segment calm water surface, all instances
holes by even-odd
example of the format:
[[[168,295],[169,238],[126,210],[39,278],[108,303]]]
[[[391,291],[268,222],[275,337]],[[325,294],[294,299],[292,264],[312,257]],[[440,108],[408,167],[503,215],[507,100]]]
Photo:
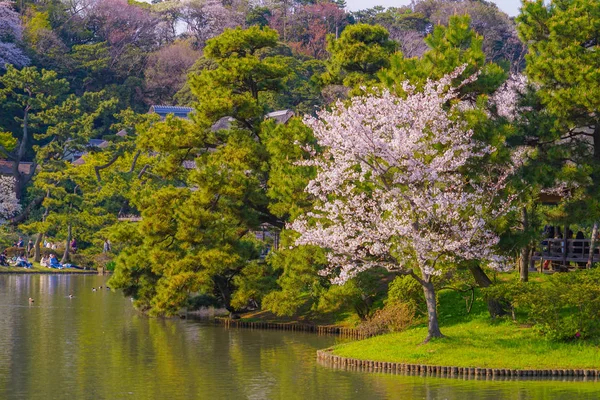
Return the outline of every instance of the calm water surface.
[[[0,399],[389,399],[593,399],[600,398],[600,383],[586,382],[490,382],[398,376],[332,370],[315,363],[315,350],[335,344],[335,338],[303,333],[226,329],[192,321],[149,319],[136,313],[129,300],[117,292],[103,291],[92,292],[91,288],[105,285],[106,278],[97,276],[15,275],[0,275]],[[29,305],[28,297],[36,299]]]

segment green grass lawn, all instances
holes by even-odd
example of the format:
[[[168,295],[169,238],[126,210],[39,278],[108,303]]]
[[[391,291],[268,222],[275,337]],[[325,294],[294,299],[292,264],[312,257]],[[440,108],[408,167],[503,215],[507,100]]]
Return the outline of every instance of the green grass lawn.
[[[39,264],[34,262],[32,268],[30,269],[19,267],[9,266],[11,267],[0,266],[0,273],[4,272],[25,273],[38,273],[42,272],[47,273],[87,273],[94,272],[89,270],[71,269],[53,269],[46,267],[44,267]]]
[[[535,329],[517,324],[508,319],[492,320],[487,312],[486,305],[481,297],[477,296],[471,313],[466,312],[465,295],[452,291],[439,292],[439,317],[442,333],[447,337],[423,343],[427,335],[427,327],[422,323],[403,332],[388,334],[360,341],[346,343],[335,346],[334,351],[335,355],[366,360],[465,367],[525,369],[600,369],[600,341],[591,341],[551,342],[539,334]],[[533,274],[532,278],[544,281],[544,277]]]
[[[435,339],[424,345],[423,341],[427,334],[426,326],[415,327],[403,332],[383,335],[365,340],[341,344],[335,347],[334,354],[342,356],[367,360],[449,366],[492,368],[531,369],[575,368],[586,369],[600,369],[600,348],[597,343],[583,342],[555,343],[546,340],[530,328],[517,326],[511,322],[505,321],[494,324],[483,318],[448,326],[442,326],[442,331],[447,338]]]

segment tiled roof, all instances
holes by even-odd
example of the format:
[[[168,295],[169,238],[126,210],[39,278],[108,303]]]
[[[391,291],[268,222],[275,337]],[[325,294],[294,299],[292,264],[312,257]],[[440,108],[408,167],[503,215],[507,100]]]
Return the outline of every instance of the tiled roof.
[[[109,142],[106,141],[101,139],[90,139],[88,145],[88,147],[92,147],[105,148],[109,145]]]
[[[277,123],[281,123],[285,124],[286,123],[294,116],[294,112],[291,110],[285,109],[287,110],[279,110],[271,112],[267,114],[266,113],[265,119],[274,119]]]
[[[13,162],[9,160],[0,160],[0,175],[12,175],[12,170]],[[31,162],[20,162],[19,167],[19,172],[23,173],[24,174],[30,174],[33,163]]]
[[[78,158],[72,162],[73,165],[77,165],[77,166],[85,164],[85,159],[84,161],[83,157],[80,157]]]
[[[149,112],[151,113],[155,113],[161,116],[161,118],[165,118],[168,114],[172,114],[176,117],[182,118],[186,119],[189,118],[189,114],[194,110],[189,107],[172,106],[158,105],[151,105]]]

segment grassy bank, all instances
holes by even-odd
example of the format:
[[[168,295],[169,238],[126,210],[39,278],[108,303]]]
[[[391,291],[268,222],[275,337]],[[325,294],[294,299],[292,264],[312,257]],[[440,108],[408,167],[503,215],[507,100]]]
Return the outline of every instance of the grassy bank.
[[[54,269],[42,266],[38,263],[34,262],[32,268],[28,269],[26,268],[10,266],[11,267],[0,266],[0,273],[34,273],[55,273],[60,274],[69,273],[86,273],[88,274],[97,272],[92,270],[68,269]]]
[[[523,369],[551,369],[556,368],[595,369],[600,368],[600,348],[597,343],[581,342],[555,343],[547,341],[531,328],[517,326],[510,322],[491,323],[486,319],[482,318],[449,326],[442,326],[442,331],[447,337],[422,344],[428,330],[423,326],[416,327],[403,332],[383,335],[360,341],[342,344],[335,347],[334,355],[376,361],[399,362],[448,366]]]
[[[439,292],[439,318],[442,332],[446,337],[423,344],[427,333],[426,325],[422,323],[402,332],[383,335],[360,341],[341,344],[334,348],[335,355],[366,360],[447,366],[518,369],[600,369],[600,340],[574,340],[566,342],[553,342],[548,340],[533,328],[515,323],[509,319],[492,320],[489,316],[485,303],[478,292],[471,312],[467,313],[465,294],[447,290]],[[531,280],[543,283],[548,279],[542,274],[533,274]],[[508,274],[500,278],[504,280],[517,279]]]

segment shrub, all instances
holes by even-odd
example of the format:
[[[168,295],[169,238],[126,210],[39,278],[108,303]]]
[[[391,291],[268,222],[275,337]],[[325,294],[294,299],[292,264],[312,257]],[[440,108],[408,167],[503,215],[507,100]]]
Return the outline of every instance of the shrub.
[[[112,253],[108,253],[102,252],[103,253],[99,253],[92,255],[88,256],[94,261],[92,262],[96,264],[94,265],[103,266],[107,266],[108,268],[108,263],[109,263],[114,260],[114,256]]]
[[[372,336],[392,332],[399,332],[405,330],[413,324],[415,319],[415,309],[411,304],[394,301],[388,301],[384,308],[378,310],[358,327],[360,331],[367,336]]]
[[[588,271],[577,271],[564,274],[554,274],[546,284],[530,283],[524,283],[502,284],[485,290],[485,296],[495,296],[503,299],[512,305],[513,312],[513,319],[517,317],[516,310],[526,322],[530,323],[550,340],[569,340],[580,338],[600,337],[600,325],[598,321],[600,317],[600,270],[590,270]]]
[[[320,313],[331,313],[352,309],[361,320],[365,320],[372,315],[374,309],[379,305],[380,300],[385,292],[386,283],[386,277],[390,275],[384,268],[375,268],[360,273],[342,285],[332,285],[320,294],[318,301],[314,308],[314,310]]]
[[[0,251],[7,249],[12,246],[12,244],[16,243],[21,234],[16,232],[11,229],[6,225],[0,225]]]
[[[25,254],[27,249],[22,247],[8,247],[7,249],[6,247],[7,256],[12,258],[13,257],[19,256]]]
[[[202,294],[192,297],[188,301],[188,307],[190,311],[198,310],[203,307],[222,307],[222,305],[218,299],[214,296],[209,294]]]
[[[62,248],[53,249],[49,248],[42,247],[41,249],[40,247],[40,252],[41,256],[49,256],[50,254],[54,254],[57,258],[63,257],[62,256],[64,253],[64,247]]]
[[[95,266],[94,260],[93,256],[88,255],[79,253],[74,253],[76,254],[70,254],[70,262],[73,264],[81,267],[92,268]]]
[[[114,271],[116,266],[116,262],[115,261],[111,261],[107,263],[106,264],[106,268],[107,270],[112,272]]]
[[[414,278],[404,275],[395,278],[391,283],[388,290],[388,298],[387,302],[396,303],[404,303],[408,305],[420,315],[422,315],[426,313],[425,303],[426,304],[422,286]]]

